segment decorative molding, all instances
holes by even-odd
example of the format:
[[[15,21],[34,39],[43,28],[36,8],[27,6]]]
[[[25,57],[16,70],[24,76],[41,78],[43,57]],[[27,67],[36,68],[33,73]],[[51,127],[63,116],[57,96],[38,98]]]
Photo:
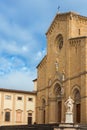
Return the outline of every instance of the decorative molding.
[[[76,47],[81,45],[81,40],[79,39],[75,39],[70,41],[70,46],[72,47]]]
[[[70,80],[73,80],[82,76],[86,74],[87,74],[87,71],[86,71],[79,73],[79,74],[68,78],[63,81],[62,83],[64,83]],[[52,82],[51,86],[47,86],[44,88],[37,91],[38,92],[40,92],[47,89],[53,85],[54,83],[58,81],[58,79],[56,79]],[[62,85],[62,84],[61,83],[61,85]]]
[[[69,44],[72,49],[73,46],[76,50],[77,53],[77,50],[80,46],[82,49],[85,45],[83,41],[81,41],[87,39],[87,36],[80,36],[82,37],[77,37],[69,39]]]
[[[66,82],[70,80],[72,80],[76,78],[78,78],[83,75],[87,74],[87,71],[83,71],[85,72],[82,72],[77,75],[67,78],[64,82]]]
[[[76,51],[77,54],[77,52],[78,47],[82,46],[81,45],[81,40],[79,39],[72,39],[74,40],[70,40],[70,47],[74,47]]]

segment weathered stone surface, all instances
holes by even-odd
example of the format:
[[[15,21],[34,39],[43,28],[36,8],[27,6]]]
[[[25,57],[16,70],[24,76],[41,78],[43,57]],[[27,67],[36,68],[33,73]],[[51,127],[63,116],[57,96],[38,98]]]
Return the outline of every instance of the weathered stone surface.
[[[74,118],[73,122],[76,122],[87,123],[87,86],[87,36],[87,17],[81,16],[76,13],[70,12],[67,13],[57,14],[54,19],[46,34],[47,40],[47,54],[40,63],[37,67],[37,100],[36,107],[37,123],[50,123],[65,122],[65,108],[64,103],[69,96],[75,101],[74,105],[73,114],[73,118]],[[63,82],[61,76],[63,73],[65,77],[65,81],[63,78]],[[58,68],[54,67],[56,62],[58,63]],[[61,94],[61,90],[65,90],[63,94]],[[56,93],[55,89],[58,88]],[[63,40],[63,46],[62,44],[62,39]],[[62,46],[59,47],[59,45],[62,45]]]

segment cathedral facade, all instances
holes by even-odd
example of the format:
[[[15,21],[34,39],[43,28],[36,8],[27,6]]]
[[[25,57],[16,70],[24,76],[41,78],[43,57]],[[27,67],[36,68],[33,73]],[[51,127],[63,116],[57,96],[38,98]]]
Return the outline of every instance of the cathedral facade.
[[[47,53],[46,55],[38,65],[37,68],[37,89],[36,110],[36,122],[41,124],[44,123],[60,123],[65,122],[65,115],[66,111],[65,102],[68,98],[69,96],[74,100],[73,111],[73,119],[74,123],[87,123],[87,17],[82,16],[77,13],[73,12],[69,12],[67,13],[58,13],[55,17],[48,30],[46,34],[47,40]]]

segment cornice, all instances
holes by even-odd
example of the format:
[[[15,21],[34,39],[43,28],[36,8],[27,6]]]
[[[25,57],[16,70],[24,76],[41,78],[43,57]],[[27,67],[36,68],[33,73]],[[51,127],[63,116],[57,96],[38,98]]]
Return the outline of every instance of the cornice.
[[[18,93],[27,94],[36,95],[36,92],[34,91],[28,91],[20,90],[8,89],[4,88],[0,88],[0,92],[5,92],[14,93]]]
[[[69,81],[69,80],[73,80],[87,74],[87,71],[86,71],[79,73],[79,74],[68,78],[63,81],[62,83],[65,83]],[[55,79],[50,86],[47,86],[42,89],[42,88],[39,90],[37,90],[37,93],[45,90],[48,89],[53,86],[54,83],[58,81],[58,79]],[[62,85],[61,82],[60,85]]]
[[[87,38],[87,36],[82,36],[78,37],[71,38],[68,40],[74,40],[83,39]]]

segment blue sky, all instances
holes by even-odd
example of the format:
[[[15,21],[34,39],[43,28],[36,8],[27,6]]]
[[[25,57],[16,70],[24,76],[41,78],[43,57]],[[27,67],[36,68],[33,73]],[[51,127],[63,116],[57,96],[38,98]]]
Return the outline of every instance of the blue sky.
[[[72,11],[77,12],[84,16],[87,16],[87,0],[0,0],[0,88],[17,89],[25,90],[29,91],[33,90],[33,84],[32,80],[36,78],[37,76],[36,71],[37,73],[36,67],[42,58],[43,58],[46,53],[46,47],[47,43],[46,42],[46,38],[45,34],[54,18],[57,13],[58,9],[57,11],[58,6],[60,6],[60,13],[65,12]]]

